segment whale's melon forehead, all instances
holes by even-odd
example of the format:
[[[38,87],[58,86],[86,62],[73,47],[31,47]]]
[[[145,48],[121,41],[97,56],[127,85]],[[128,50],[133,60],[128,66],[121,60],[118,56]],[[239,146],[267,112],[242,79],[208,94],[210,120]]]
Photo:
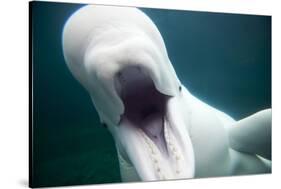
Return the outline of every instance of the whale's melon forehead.
[[[75,48],[72,51],[80,49],[88,45],[89,39],[109,31],[114,31],[123,30],[127,28],[129,31],[136,30],[142,31],[156,43],[159,43],[159,48],[165,48],[163,40],[158,30],[154,24],[143,12],[136,8],[128,7],[121,7],[93,5],[89,5],[81,8],[74,13],[67,21],[64,27],[63,34],[63,41],[66,45],[64,46]]]

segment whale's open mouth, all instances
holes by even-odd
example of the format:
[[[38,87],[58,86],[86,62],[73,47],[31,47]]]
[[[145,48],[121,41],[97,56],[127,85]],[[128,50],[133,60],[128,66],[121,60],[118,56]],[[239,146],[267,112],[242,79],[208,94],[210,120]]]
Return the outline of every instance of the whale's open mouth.
[[[176,122],[169,113],[169,102],[172,97],[160,93],[156,88],[153,81],[144,68],[136,66],[123,68],[116,76],[116,80],[115,84],[117,92],[123,102],[125,109],[125,111],[121,118],[120,127],[126,127],[126,130],[130,130],[130,132],[126,131],[127,135],[125,140],[130,152],[127,152],[131,162],[137,170],[143,180],[149,179],[150,180],[183,178],[190,178],[192,175],[186,166],[189,160],[186,154],[186,146],[183,142],[182,136],[180,132],[176,127],[178,126]],[[144,165],[146,167],[151,167],[151,169],[143,170]],[[150,174],[147,178],[144,177]]]
[[[164,135],[164,123],[166,112],[166,107],[169,97],[161,93],[156,89],[152,80],[149,76],[145,71],[145,70],[139,67],[127,67],[118,73],[119,87],[119,94],[124,104],[125,108],[125,112],[122,118],[128,120],[135,127],[141,130],[158,148],[162,154],[166,156],[168,155],[167,146]]]

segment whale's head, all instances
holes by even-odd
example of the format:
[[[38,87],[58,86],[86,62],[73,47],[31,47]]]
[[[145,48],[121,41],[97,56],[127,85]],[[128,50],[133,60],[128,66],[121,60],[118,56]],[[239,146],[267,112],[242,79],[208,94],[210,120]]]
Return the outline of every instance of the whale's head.
[[[149,180],[191,178],[194,174],[194,155],[188,132],[182,119],[177,113],[177,103],[182,91],[182,86],[170,62],[162,36],[155,25],[143,12],[136,8],[126,7],[113,7],[88,5],[79,9],[66,22],[63,32],[63,52],[68,67],[74,76],[87,90],[100,117],[101,123],[105,124],[113,136],[122,162],[123,176],[126,177],[126,167],[133,169],[141,180]]]

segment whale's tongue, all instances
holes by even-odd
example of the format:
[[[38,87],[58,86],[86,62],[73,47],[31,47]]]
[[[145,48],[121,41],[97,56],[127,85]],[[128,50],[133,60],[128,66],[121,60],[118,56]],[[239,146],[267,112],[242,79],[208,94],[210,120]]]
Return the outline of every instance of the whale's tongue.
[[[150,115],[146,118],[145,118],[141,124],[141,128],[144,132],[154,143],[158,148],[163,155],[168,156],[167,145],[164,136],[164,117],[160,114],[159,113],[157,114],[158,113]]]

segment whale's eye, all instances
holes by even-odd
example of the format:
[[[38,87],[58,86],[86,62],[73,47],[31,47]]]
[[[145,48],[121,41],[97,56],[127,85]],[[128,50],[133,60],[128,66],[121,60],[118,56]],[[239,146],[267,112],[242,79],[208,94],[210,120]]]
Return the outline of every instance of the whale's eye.
[[[179,87],[179,91],[181,92],[182,91],[182,87],[180,85]]]

